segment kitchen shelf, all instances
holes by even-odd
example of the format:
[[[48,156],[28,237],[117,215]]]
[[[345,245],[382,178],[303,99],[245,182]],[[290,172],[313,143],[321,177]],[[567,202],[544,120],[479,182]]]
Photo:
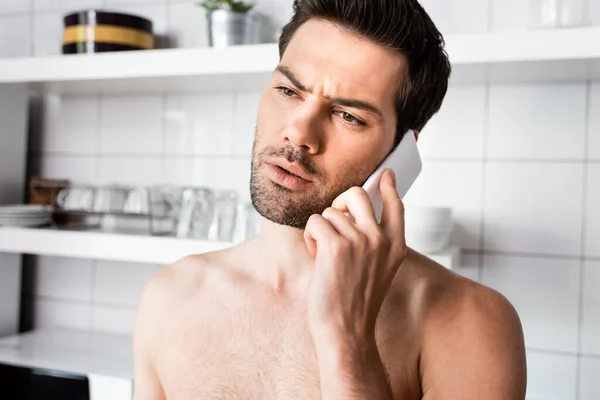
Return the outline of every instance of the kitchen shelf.
[[[133,379],[133,370],[131,336],[125,335],[98,333],[64,329],[50,329],[30,332],[11,336],[0,339],[0,364],[10,365],[28,368],[36,368],[65,373],[92,376],[102,376],[129,380]]]
[[[78,258],[113,261],[133,262],[157,264],[169,264],[188,255],[215,251],[230,247],[230,243],[215,242],[155,236],[145,236],[137,234],[110,233],[99,231],[77,231],[57,229],[43,229],[0,227],[0,252]]]
[[[278,61],[277,44],[261,44],[228,47],[223,49],[208,48],[151,50],[145,51],[106,53],[91,55],[63,55],[40,57],[0,59],[0,84],[20,83],[29,85],[31,90],[52,93],[88,94],[103,93],[129,93],[167,91],[261,90],[268,81],[271,73]],[[581,81],[600,78],[600,27],[575,28],[505,33],[446,35],[447,50],[453,65],[452,82],[457,84],[491,82]]]
[[[89,259],[158,264],[169,264],[188,255],[221,250],[230,247],[231,243],[216,242],[168,237],[144,236],[137,234],[110,233],[98,231],[78,231],[44,228],[40,229],[32,228],[0,227],[0,252]],[[460,265],[460,257],[461,253],[459,247],[450,247],[435,254],[428,254],[427,256],[447,268],[452,269]]]

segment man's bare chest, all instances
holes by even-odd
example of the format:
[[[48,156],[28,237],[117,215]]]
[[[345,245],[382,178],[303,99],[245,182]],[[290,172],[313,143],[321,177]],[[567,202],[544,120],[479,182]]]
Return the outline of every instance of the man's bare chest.
[[[167,400],[240,399],[255,400],[264,399],[320,399],[320,381],[316,356],[313,343],[306,326],[300,323],[272,324],[267,321],[245,321],[241,317],[236,324],[228,324],[224,326],[213,325],[204,329],[186,329],[177,342],[161,348],[158,357],[157,369]]]

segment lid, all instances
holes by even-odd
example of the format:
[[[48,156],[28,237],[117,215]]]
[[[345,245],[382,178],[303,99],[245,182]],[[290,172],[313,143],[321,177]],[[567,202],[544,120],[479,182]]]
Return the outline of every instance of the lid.
[[[65,27],[81,25],[87,25],[91,26],[102,25],[106,25],[130,28],[152,33],[153,29],[153,24],[151,20],[136,15],[110,11],[90,9],[88,10],[83,10],[71,13],[64,17],[64,23]]]

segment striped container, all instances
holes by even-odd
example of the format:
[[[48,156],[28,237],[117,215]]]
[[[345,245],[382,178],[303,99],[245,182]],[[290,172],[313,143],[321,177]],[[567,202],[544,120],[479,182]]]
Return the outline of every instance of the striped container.
[[[146,50],[155,48],[155,38],[153,34],[153,24],[150,20],[134,15],[114,12],[94,10],[86,10],[69,14],[64,17],[63,54],[91,53],[136,50]]]

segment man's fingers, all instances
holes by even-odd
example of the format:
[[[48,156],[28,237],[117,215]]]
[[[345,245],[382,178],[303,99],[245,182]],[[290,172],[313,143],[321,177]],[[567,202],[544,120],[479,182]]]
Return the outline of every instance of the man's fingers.
[[[340,235],[350,239],[355,239],[359,233],[356,226],[349,216],[348,216],[343,212],[333,207],[329,207],[323,212],[322,216],[329,222]]]
[[[373,228],[377,223],[374,208],[366,191],[360,187],[352,187],[352,188],[343,193],[334,200],[332,207],[342,212],[349,212],[359,227],[368,228]]]
[[[304,231],[304,239],[309,252],[312,256],[316,256],[317,251],[320,243],[323,246],[333,240],[338,236],[338,232],[334,228],[329,221],[327,221],[321,214],[314,214],[309,218]]]
[[[391,238],[404,234],[404,205],[398,194],[396,187],[395,175],[392,170],[387,170],[382,176],[380,182],[380,189],[382,196],[383,207],[381,221],[381,227],[389,234]]]

